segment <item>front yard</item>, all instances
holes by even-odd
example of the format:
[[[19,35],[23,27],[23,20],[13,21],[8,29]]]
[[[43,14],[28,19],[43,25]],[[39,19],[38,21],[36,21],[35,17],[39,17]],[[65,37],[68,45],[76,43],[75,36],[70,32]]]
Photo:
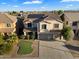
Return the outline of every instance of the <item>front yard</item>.
[[[32,53],[33,50],[32,45],[33,42],[31,41],[27,41],[21,40],[19,43],[19,47],[18,54],[27,54]]]
[[[39,41],[35,40],[29,40],[21,39],[17,39],[15,35],[14,37],[12,37],[7,40],[3,40],[3,38],[0,38],[1,42],[0,40],[0,56],[2,56],[7,57],[5,56],[14,57],[27,56],[25,57],[30,56],[35,56],[33,57],[38,56],[38,52],[39,48],[38,49],[39,43]]]

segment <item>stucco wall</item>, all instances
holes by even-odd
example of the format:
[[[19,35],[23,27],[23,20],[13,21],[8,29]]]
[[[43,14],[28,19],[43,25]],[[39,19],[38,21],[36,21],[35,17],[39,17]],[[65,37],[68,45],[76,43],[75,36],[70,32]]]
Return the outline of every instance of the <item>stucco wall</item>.
[[[51,20],[53,21],[50,20],[46,22],[50,22],[48,23],[47,23],[43,21],[39,23],[38,24],[38,31],[41,32],[49,32],[51,30],[62,30],[63,28],[63,23],[59,22],[55,20]],[[47,25],[47,29],[42,29],[42,25],[45,24]],[[54,24],[59,24],[59,28],[54,28]]]
[[[26,24],[31,23],[32,23],[32,28],[33,26],[33,28],[37,27],[37,23],[33,23],[31,22],[33,21],[28,20],[30,21],[24,22],[25,29],[26,28],[28,28],[28,25]]]
[[[5,23],[0,23],[0,28],[14,28],[16,26],[12,23],[10,23],[11,27],[7,27],[7,24]]]

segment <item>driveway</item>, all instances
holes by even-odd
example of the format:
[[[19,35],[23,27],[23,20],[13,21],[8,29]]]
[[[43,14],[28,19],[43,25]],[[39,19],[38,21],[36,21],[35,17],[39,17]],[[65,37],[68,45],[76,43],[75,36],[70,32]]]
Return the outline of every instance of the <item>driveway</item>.
[[[73,59],[73,57],[67,48],[64,46],[65,44],[61,42],[55,41],[40,41],[39,54],[40,59]]]

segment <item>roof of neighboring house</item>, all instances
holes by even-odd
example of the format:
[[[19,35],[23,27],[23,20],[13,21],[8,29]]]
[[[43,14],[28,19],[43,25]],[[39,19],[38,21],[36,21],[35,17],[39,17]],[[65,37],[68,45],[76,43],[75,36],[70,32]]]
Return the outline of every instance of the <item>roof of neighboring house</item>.
[[[10,21],[10,17],[9,19],[5,14],[0,13],[0,23],[13,23],[11,19]]]
[[[71,12],[65,12],[66,18],[67,16],[68,21],[72,22],[75,21],[79,21],[79,12],[73,11]]]
[[[4,33],[8,33],[13,32],[14,28],[0,28],[0,32]]]
[[[15,16],[10,15],[7,13],[4,14],[13,22],[16,22],[17,21],[17,17]]]

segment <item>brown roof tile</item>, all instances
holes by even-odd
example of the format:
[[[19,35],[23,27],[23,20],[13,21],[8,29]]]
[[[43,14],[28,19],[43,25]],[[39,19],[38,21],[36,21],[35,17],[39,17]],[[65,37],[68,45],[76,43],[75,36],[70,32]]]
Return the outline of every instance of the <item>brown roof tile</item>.
[[[13,23],[12,19],[11,21],[10,18],[5,15],[6,14],[0,13],[0,23]]]
[[[79,21],[79,12],[65,12],[65,14],[68,19],[68,21],[72,22],[75,21]]]

